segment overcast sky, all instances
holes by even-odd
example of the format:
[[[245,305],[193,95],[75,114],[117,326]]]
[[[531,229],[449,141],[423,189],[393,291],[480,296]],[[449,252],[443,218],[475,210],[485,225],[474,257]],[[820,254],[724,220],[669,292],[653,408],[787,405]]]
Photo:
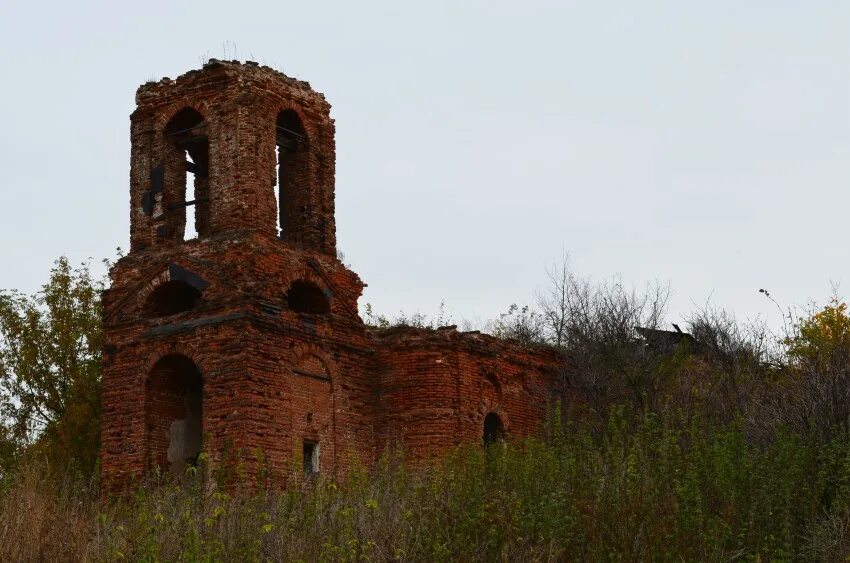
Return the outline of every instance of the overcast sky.
[[[34,291],[57,256],[104,258],[129,245],[129,116],[138,84],[198,68],[205,57],[257,60],[310,83],[330,100],[337,126],[336,210],[339,247],[368,286],[363,299],[380,311],[435,312],[442,299],[455,318],[492,318],[513,302],[527,303],[545,282],[545,268],[568,251],[575,272],[601,280],[617,274],[636,287],[656,278],[673,286],[670,319],[674,322],[708,298],[745,318],[762,317],[775,324],[779,314],[757,291],[764,286],[785,306],[829,298],[831,282],[850,284],[850,1],[606,1],[250,2],[172,2],[14,2],[0,16],[0,287]]]

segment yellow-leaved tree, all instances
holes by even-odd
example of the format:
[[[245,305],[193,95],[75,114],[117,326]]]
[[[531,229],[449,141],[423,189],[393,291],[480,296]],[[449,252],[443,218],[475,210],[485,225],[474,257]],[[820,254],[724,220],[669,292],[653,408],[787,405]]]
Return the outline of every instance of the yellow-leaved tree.
[[[817,312],[799,322],[796,333],[786,339],[787,348],[789,357],[798,364],[804,364],[808,367],[820,370],[833,369],[850,360],[850,317],[847,304],[834,296],[827,305]]]

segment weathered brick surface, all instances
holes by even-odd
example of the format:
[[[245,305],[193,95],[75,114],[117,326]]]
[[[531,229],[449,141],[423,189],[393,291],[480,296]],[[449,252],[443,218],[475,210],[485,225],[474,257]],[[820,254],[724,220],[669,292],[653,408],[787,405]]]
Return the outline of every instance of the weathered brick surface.
[[[397,442],[403,445],[408,456],[413,459],[432,458],[462,442],[481,442],[485,415],[492,412],[498,415],[508,436],[524,436],[538,432],[553,398],[555,369],[560,359],[553,351],[525,347],[479,333],[460,333],[450,326],[436,331],[408,328],[374,331],[376,347],[380,422],[377,434],[379,447]]]
[[[112,287],[104,294],[103,475],[108,487],[120,488],[158,467],[166,468],[175,425],[193,409],[188,393],[196,370],[201,379],[203,447],[214,461],[238,455],[249,477],[262,470],[278,481],[300,464],[304,440],[320,444],[320,471],[334,476],[354,464],[370,464],[390,445],[402,446],[413,460],[433,459],[461,442],[482,442],[484,416],[496,412],[508,437],[539,433],[552,394],[559,357],[552,351],[525,347],[477,333],[460,333],[453,328],[367,330],[356,309],[364,284],[336,258],[334,216],[334,131],[327,101],[305,83],[251,63],[213,61],[201,70],[140,87],[131,121],[131,251],[112,268]],[[186,181],[185,149],[208,173],[195,173],[197,240],[183,241]],[[276,144],[291,142],[277,133],[280,122],[295,141],[282,157],[281,234],[276,229]],[[330,301],[329,312],[310,312],[311,302],[297,303],[289,289],[296,283],[316,290],[313,301]],[[196,111],[203,122],[189,121],[190,131],[169,133]]]

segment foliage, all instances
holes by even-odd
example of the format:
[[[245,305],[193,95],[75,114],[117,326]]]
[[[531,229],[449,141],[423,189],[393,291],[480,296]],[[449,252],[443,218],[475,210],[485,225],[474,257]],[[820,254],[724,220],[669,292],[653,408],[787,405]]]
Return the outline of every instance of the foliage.
[[[783,338],[784,354],[774,366],[772,376],[753,402],[762,411],[758,418],[761,426],[760,433],[769,436],[777,427],[803,434],[813,434],[823,441],[828,441],[835,436],[850,432],[850,318],[845,304],[834,296],[826,306],[795,322],[790,333]]]
[[[622,280],[616,277],[610,282],[596,282],[579,276],[569,269],[568,257],[564,257],[555,267],[547,271],[549,282],[545,290],[538,292],[537,304],[543,321],[542,333],[549,343],[576,352],[611,352],[640,339],[636,327],[659,329],[663,321],[670,292],[669,288],[658,283],[650,284],[642,291],[626,288]]]
[[[838,560],[850,553],[850,444],[847,435],[823,444],[795,434],[783,434],[767,447],[752,445],[736,427],[713,428],[698,422],[685,427],[673,416],[640,415],[619,407],[611,412],[600,437],[582,421],[560,428],[555,419],[548,439],[498,445],[484,450],[474,444],[457,450],[440,466],[409,469],[400,458],[384,458],[372,472],[354,471],[341,481],[292,479],[286,490],[250,492],[251,488],[218,488],[196,476],[172,483],[150,483],[126,499],[100,504],[94,489],[78,482],[48,478],[33,467],[25,467],[0,490],[0,560],[51,558],[101,560],[332,560],[343,561],[548,560]]]
[[[436,316],[430,316],[419,312],[413,313],[406,313],[402,310],[394,317],[389,317],[383,314],[376,313],[371,303],[366,303],[364,307],[363,316],[363,320],[366,325],[371,327],[380,329],[395,328],[415,328],[432,330],[452,324],[452,318],[446,314],[445,307],[445,302],[441,302],[438,309]]]
[[[14,435],[11,429],[7,425],[0,424],[0,476],[14,467],[15,462],[22,447],[21,443]]]
[[[848,359],[848,351],[850,351],[850,317],[847,310],[847,304],[840,301],[837,297],[833,297],[828,304],[808,318],[802,319],[795,334],[786,338],[789,356],[799,362],[807,362],[812,365],[823,368],[835,360],[843,362]]]
[[[505,313],[500,314],[493,324],[492,332],[494,336],[530,345],[546,343],[546,339],[544,335],[544,321],[541,314],[527,306],[519,306],[513,303]]]
[[[100,398],[100,351],[102,343],[100,295],[104,282],[94,279],[87,265],[74,269],[64,257],[56,262],[45,285],[35,295],[27,296],[14,291],[0,291],[0,405],[4,414],[0,446],[0,461],[7,465],[24,447],[56,466],[74,465],[76,469],[91,473],[98,457]]]

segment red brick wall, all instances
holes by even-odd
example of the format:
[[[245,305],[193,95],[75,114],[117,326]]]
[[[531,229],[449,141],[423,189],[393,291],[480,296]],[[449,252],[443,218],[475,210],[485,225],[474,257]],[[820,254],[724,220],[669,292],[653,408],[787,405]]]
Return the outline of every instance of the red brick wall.
[[[334,392],[330,375],[320,361],[314,356],[308,356],[298,364],[289,379],[289,393],[291,433],[292,438],[290,446],[292,458],[301,462],[304,441],[308,440],[320,444],[319,469],[331,474],[336,466],[335,462],[336,452],[336,419]]]
[[[539,433],[553,398],[555,369],[561,359],[552,350],[529,348],[477,333],[459,333],[452,326],[434,331],[418,329],[395,329],[376,331],[380,372],[379,383],[382,445],[401,444],[409,457],[416,459],[437,457],[460,443],[483,443],[484,416],[493,411],[503,422],[508,438],[519,438]]]

